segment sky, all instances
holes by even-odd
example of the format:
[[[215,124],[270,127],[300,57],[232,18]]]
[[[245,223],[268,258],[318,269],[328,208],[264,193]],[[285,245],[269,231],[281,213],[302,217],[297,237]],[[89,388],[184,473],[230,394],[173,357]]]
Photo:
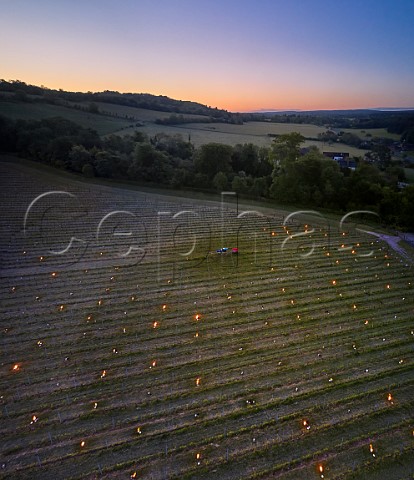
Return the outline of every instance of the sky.
[[[96,91],[111,90],[162,95],[182,100],[189,100],[231,111],[342,109],[387,107],[394,108],[414,107],[414,0],[116,0],[0,0],[0,78],[71,91]]]

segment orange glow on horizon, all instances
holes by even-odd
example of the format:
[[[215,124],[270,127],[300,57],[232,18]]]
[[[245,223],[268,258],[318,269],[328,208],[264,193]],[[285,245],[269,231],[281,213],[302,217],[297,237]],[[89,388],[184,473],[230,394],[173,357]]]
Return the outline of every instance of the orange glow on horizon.
[[[111,90],[123,93],[148,93],[154,95],[164,95],[173,99],[190,101],[232,112],[238,112],[294,110],[325,110],[371,108],[376,108],[385,101],[382,97],[364,92],[350,92],[341,95],[340,99],[335,95],[329,95],[322,86],[320,90],[312,89],[305,89],[296,82],[289,86],[287,82],[280,84],[259,85],[255,88],[238,80],[237,83],[231,84],[231,88],[220,85],[212,85],[207,89],[195,81],[194,85],[172,86],[143,79],[142,84],[138,84],[132,79],[128,79],[129,73],[125,72],[125,79],[119,77],[101,76],[98,72],[88,77],[80,75],[69,78],[65,77],[59,78],[56,73],[44,72],[37,72],[22,68],[12,74],[2,76],[7,80],[21,79],[28,84],[45,87],[57,90],[61,89],[73,92],[101,92],[105,90]],[[395,100],[392,106],[397,107],[407,106]]]

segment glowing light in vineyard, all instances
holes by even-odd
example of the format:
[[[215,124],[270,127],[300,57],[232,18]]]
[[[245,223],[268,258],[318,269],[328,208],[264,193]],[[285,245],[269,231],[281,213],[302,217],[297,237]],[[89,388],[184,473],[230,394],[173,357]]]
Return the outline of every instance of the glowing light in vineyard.
[[[196,380],[196,386],[199,386],[201,382],[201,378],[199,376]]]
[[[155,321],[153,323],[153,328],[157,328],[159,326],[159,322]]]
[[[21,365],[17,363],[13,365],[12,370],[12,371],[16,372],[20,371],[21,367]]]
[[[137,427],[136,431],[138,434],[142,434],[141,427]]]
[[[36,423],[38,421],[38,417],[35,415],[33,415],[32,418],[32,420],[30,424]]]
[[[103,370],[101,376],[101,378],[107,377],[106,376],[107,373],[106,370]]]
[[[201,463],[201,454],[199,453],[197,453],[196,456],[197,465],[200,465]]]
[[[86,443],[85,441],[81,441],[80,446],[81,448],[85,447]]]

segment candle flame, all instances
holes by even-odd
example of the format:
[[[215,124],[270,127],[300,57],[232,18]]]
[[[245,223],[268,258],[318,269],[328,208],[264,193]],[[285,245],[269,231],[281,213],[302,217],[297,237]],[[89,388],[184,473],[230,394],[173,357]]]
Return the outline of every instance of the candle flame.
[[[199,376],[196,380],[196,386],[199,386],[201,381],[201,379]]]

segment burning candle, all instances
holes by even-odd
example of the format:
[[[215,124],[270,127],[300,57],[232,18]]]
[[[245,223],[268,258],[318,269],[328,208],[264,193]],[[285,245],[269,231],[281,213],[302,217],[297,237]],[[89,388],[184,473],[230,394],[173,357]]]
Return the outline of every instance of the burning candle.
[[[199,386],[201,381],[201,379],[199,376],[196,380],[196,386]]]

